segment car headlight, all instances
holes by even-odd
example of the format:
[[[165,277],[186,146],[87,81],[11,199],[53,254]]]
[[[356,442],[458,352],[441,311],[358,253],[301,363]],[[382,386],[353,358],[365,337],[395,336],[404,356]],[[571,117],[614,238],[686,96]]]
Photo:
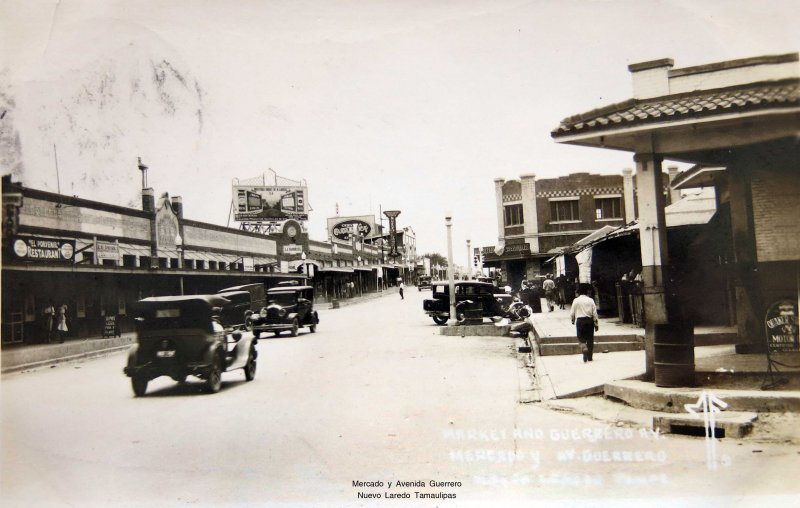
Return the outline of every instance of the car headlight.
[[[267,315],[267,310],[266,308],[262,308],[260,311],[259,315],[263,318],[265,318]]]
[[[278,312],[278,314],[281,318],[282,317],[286,316],[287,312],[286,309],[281,308]]]

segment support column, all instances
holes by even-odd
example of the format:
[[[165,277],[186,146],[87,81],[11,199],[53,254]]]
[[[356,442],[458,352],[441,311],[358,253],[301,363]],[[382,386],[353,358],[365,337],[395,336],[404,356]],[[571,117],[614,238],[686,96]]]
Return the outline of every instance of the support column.
[[[635,201],[633,178],[632,173],[632,169],[626,167],[623,171],[623,195],[625,219],[626,224],[636,220],[635,207]]]
[[[505,237],[505,227],[504,216],[503,199],[502,188],[505,181],[501,178],[494,178],[496,203],[496,212],[498,228],[498,239],[499,245],[503,245]]]
[[[654,326],[668,322],[665,292],[665,270],[668,264],[665,217],[664,212],[664,199],[660,156],[653,154],[636,154],[634,158],[637,171],[637,200],[639,215],[639,229],[643,284],[643,290],[646,327],[645,347],[646,351],[646,377],[652,380],[654,372]]]
[[[539,253],[538,230],[538,218],[536,202],[535,174],[526,174],[520,176],[521,186],[521,195],[523,211],[523,216],[524,234],[525,242],[529,244],[531,253]]]

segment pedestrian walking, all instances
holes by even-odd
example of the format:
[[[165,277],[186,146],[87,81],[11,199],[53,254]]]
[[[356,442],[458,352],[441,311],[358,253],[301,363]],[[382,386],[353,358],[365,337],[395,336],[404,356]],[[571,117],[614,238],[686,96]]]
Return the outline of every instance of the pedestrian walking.
[[[399,293],[401,297],[401,299],[404,299],[404,289],[405,287],[403,282],[401,281],[400,280],[399,289]]]
[[[545,281],[543,283],[542,288],[545,293],[545,297],[547,301],[548,308],[550,312],[553,312],[555,307],[555,283],[552,278],[552,274],[547,274]]]
[[[594,332],[599,330],[597,308],[594,300],[588,296],[591,286],[588,284],[583,283],[578,285],[578,296],[573,300],[570,313],[571,321],[576,327],[576,332],[583,356],[583,362],[592,361]]]
[[[68,331],[66,314],[67,315],[67,304],[63,304],[58,308],[57,315],[57,326],[59,337],[59,342],[62,343],[64,342],[64,337]]]
[[[56,317],[56,310],[52,301],[52,299],[44,309],[43,314],[43,320],[42,331],[44,336],[43,341],[46,339],[46,343],[50,343],[52,339],[52,334],[54,326],[54,321]]]

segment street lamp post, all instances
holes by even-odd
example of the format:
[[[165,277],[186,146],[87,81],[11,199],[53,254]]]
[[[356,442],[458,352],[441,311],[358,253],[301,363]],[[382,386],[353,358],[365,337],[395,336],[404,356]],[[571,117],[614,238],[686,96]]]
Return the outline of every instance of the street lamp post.
[[[179,233],[175,238],[175,242],[176,248],[178,252],[178,269],[183,271],[183,266],[184,262],[183,257],[183,240]],[[179,277],[180,295],[184,295],[184,284],[183,277],[182,273]]]
[[[447,321],[448,326],[453,326],[457,323],[455,303],[455,293],[454,270],[453,259],[452,236],[452,218],[449,216],[446,217],[448,256],[448,265],[447,269],[449,286],[449,305],[450,309],[448,323]]]
[[[471,250],[470,246],[471,242],[469,238],[466,240],[467,252],[467,257],[466,272],[467,280],[471,280],[472,279],[471,256]]]

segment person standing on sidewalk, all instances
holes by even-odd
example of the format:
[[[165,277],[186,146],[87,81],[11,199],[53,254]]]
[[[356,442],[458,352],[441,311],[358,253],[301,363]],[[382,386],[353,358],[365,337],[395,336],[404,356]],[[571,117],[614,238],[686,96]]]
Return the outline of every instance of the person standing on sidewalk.
[[[59,342],[62,343],[64,342],[64,338],[68,330],[67,323],[67,305],[63,304],[58,308],[57,319],[57,326],[59,337]]]
[[[555,283],[552,279],[552,277],[549,273],[543,283],[542,288],[544,290],[549,312],[553,312],[555,307]]]
[[[404,299],[404,289],[405,287],[403,282],[401,279],[399,286],[399,293],[401,297],[401,299]]]
[[[570,313],[571,321],[576,327],[576,332],[581,348],[584,362],[592,361],[594,332],[599,330],[598,321],[598,317],[596,305],[594,300],[588,296],[590,289],[590,284],[581,283],[578,288],[578,297],[573,300]]]
[[[43,323],[43,331],[46,338],[46,342],[50,343],[52,339],[52,333],[54,326],[54,321],[56,317],[56,310],[53,304],[52,299],[45,308],[43,314],[44,318]]]

